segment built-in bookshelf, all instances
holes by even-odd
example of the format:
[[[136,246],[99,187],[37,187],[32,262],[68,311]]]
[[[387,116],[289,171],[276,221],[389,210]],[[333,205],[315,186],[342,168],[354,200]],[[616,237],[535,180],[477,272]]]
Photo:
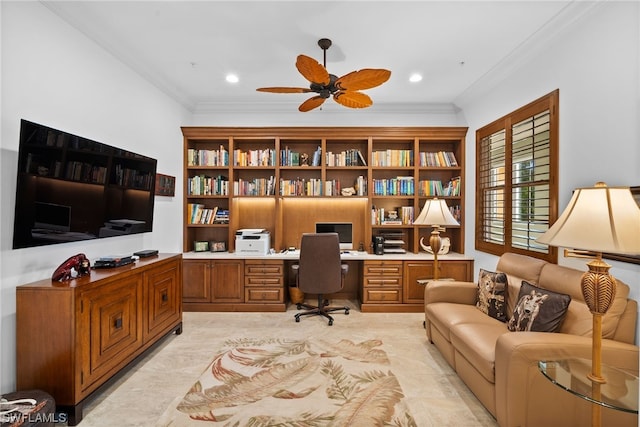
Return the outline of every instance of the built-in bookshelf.
[[[185,251],[192,251],[194,241],[225,241],[229,250],[234,250],[235,231],[240,228],[266,228],[272,233],[271,245],[277,250],[296,244],[292,241],[297,232],[311,231],[300,225],[298,230],[285,210],[295,205],[296,212],[305,211],[310,222],[318,212],[334,212],[329,219],[324,215],[319,221],[338,220],[345,214],[343,204],[330,205],[340,199],[365,199],[366,210],[354,231],[368,248],[372,237],[381,234],[400,236],[389,249],[418,252],[420,238],[428,238],[431,227],[412,224],[427,199],[437,197],[445,199],[461,226],[447,228],[441,235],[451,238],[451,251],[464,253],[464,146],[467,128],[461,127],[343,127],[339,128],[301,127],[230,128],[224,127],[184,127],[184,222],[183,245]],[[226,213],[226,222],[215,221],[215,211]],[[193,215],[194,208],[202,211],[198,222]],[[290,199],[299,200],[294,204],[283,202]],[[305,200],[309,201],[308,213],[304,208]],[[360,210],[363,203],[352,204]]]

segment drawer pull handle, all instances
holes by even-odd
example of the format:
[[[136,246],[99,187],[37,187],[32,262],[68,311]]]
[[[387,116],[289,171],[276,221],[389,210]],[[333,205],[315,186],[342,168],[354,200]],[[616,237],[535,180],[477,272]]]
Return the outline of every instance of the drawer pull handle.
[[[121,329],[122,327],[123,321],[122,323],[122,318],[116,318],[114,322],[114,328],[117,329]]]

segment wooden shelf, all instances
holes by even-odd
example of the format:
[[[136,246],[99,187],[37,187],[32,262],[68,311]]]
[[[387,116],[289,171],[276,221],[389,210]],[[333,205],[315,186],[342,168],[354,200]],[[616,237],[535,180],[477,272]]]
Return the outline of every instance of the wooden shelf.
[[[204,204],[206,208],[216,207],[229,210],[229,224],[196,225],[185,222],[183,226],[183,250],[190,251],[193,247],[193,241],[210,240],[225,241],[229,250],[234,251],[236,229],[245,228],[264,228],[270,231],[272,247],[276,250],[299,245],[299,236],[304,232],[313,231],[313,224],[318,221],[354,222],[354,247],[362,242],[367,249],[373,235],[382,230],[397,229],[406,230],[406,251],[418,253],[420,238],[429,236],[432,227],[408,224],[398,225],[372,225],[371,214],[373,208],[389,211],[404,207],[413,209],[414,219],[418,215],[425,200],[434,196],[418,195],[418,182],[427,180],[440,181],[445,185],[454,178],[460,177],[459,196],[438,196],[457,208],[460,227],[447,228],[443,235],[451,239],[451,251],[464,253],[464,172],[466,127],[275,127],[253,128],[217,127],[183,127],[185,188],[184,205],[185,219],[190,202]],[[202,175],[214,177],[223,175],[229,183],[229,196],[192,196],[186,191],[188,178]],[[410,177],[414,191],[405,195],[374,195],[374,180],[393,180],[397,177]],[[233,184],[239,180],[248,181],[273,179],[274,194],[265,196],[233,195]],[[228,154],[228,166],[205,166],[188,164],[190,150],[219,150]],[[321,195],[281,195],[280,182],[299,180],[320,182]],[[276,165],[262,166],[234,166],[234,153],[245,152],[271,153],[270,161]],[[420,153],[436,153],[451,152],[458,166],[420,166]],[[281,166],[283,152],[296,154],[297,159],[306,153],[310,163],[319,147],[321,151],[320,166]],[[361,196],[326,195],[325,188],[327,182],[332,182],[336,192],[355,185],[358,177],[366,189]],[[387,152],[390,166],[372,166],[374,153]],[[351,166],[327,166],[327,153],[332,153],[332,161],[358,162]],[[359,150],[366,166],[358,155]]]

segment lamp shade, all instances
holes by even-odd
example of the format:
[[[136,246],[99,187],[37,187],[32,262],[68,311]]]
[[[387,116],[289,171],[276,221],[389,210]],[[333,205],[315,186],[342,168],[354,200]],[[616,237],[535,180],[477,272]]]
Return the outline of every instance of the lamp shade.
[[[427,200],[423,208],[417,218],[414,220],[414,224],[424,224],[434,226],[455,226],[459,224],[451,213],[444,199],[435,198]]]
[[[634,199],[628,187],[608,187],[603,183],[597,183],[594,187],[576,189],[567,207],[550,229],[537,239],[538,243],[597,252],[606,252],[631,255],[640,254],[640,209]]]

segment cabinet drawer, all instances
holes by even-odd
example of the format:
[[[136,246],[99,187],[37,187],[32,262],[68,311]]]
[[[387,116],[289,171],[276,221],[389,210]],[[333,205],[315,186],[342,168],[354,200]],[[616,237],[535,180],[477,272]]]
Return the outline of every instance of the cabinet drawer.
[[[283,292],[283,288],[268,288],[256,287],[254,288],[245,288],[245,302],[266,303],[284,303]]]
[[[402,261],[365,261],[364,266],[364,275],[402,275]]]
[[[283,264],[245,264],[245,274],[248,275],[282,275],[283,269]]]
[[[402,283],[402,277],[382,276],[364,276],[364,287],[400,287]]]
[[[268,276],[264,275],[248,276],[245,275],[245,286],[283,286],[283,279],[282,275],[278,276]]]
[[[401,303],[402,299],[401,293],[401,289],[370,289],[364,289],[364,297],[363,303]]]

